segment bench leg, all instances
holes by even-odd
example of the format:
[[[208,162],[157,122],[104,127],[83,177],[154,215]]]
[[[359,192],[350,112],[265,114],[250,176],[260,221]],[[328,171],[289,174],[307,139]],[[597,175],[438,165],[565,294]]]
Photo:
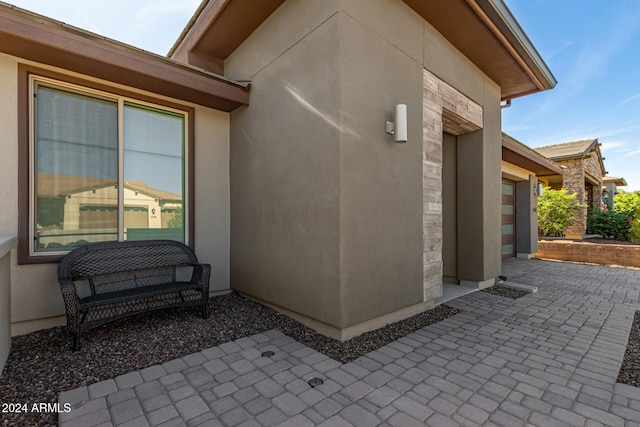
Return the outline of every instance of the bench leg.
[[[80,332],[79,330],[75,333],[73,343],[73,349],[74,351],[78,351],[80,348]]]
[[[208,317],[208,315],[207,304],[203,304],[201,308],[201,315],[203,319],[207,319]]]
[[[80,337],[81,333],[80,330],[80,326],[85,320],[88,314],[89,310],[87,309],[85,310],[81,310],[81,315],[82,313],[81,319],[78,325],[77,324],[77,329],[74,335],[73,347],[74,351],[78,351],[80,348]]]

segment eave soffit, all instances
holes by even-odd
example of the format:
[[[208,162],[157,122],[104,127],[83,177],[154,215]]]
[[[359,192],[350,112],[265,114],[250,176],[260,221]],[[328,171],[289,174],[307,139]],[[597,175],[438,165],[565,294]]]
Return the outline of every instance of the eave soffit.
[[[502,140],[502,159],[507,162],[531,171],[536,173],[536,176],[545,176],[562,174],[563,170],[561,166],[511,137],[503,133]]]
[[[556,84],[555,78],[502,0],[402,0],[411,8],[433,26],[460,51],[501,87],[503,101],[553,88]],[[286,0],[204,0],[170,51],[167,56],[189,62],[191,54],[211,64],[220,64],[270,16]]]

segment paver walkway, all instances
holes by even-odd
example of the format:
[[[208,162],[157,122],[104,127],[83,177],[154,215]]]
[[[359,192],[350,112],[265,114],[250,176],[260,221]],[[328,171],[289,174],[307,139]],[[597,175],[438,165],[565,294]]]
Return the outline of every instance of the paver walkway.
[[[464,312],[420,330],[344,366],[276,331],[251,336],[159,365],[60,394],[59,403],[72,403],[73,411],[60,414],[60,426],[271,426],[363,426],[386,425],[406,427],[416,425],[447,426],[463,425],[544,426],[640,426],[640,389],[616,383],[635,310],[640,310],[640,271],[534,260],[513,260],[503,263],[503,273],[512,282],[539,286],[538,292],[513,301],[479,291],[448,302]],[[307,382],[312,376],[325,380],[323,384],[312,388]],[[262,356],[265,351],[274,351],[271,357]]]

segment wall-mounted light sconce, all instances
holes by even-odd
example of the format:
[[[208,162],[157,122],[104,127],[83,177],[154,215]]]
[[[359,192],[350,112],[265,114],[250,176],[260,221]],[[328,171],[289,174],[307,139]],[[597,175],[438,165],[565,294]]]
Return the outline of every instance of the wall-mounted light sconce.
[[[386,133],[394,135],[394,140],[398,143],[403,143],[407,142],[407,108],[406,104],[397,104],[394,109],[394,122],[388,121],[386,123]]]
[[[535,188],[534,190],[534,194],[539,197],[540,196],[543,194],[543,187],[544,187],[543,183],[538,183]]]

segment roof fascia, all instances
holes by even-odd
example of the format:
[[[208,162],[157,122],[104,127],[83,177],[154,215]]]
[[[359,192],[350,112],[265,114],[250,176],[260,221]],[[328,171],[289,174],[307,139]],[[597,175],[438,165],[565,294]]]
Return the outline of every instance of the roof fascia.
[[[465,0],[475,10],[478,15],[493,32],[523,69],[536,84],[540,91],[551,89],[555,87],[558,82],[515,18],[502,0]],[[524,93],[517,96],[523,96],[530,93]]]
[[[626,181],[623,177],[614,177],[606,176],[604,177],[603,178],[603,183],[606,184],[612,184],[618,186],[626,186],[628,185]]]
[[[514,139],[508,135],[503,133],[502,138],[502,146],[503,148],[512,152],[556,174],[562,174],[563,172],[561,166]]]
[[[180,55],[180,52],[187,52],[193,49],[203,34],[213,23],[222,12],[230,0],[203,0],[167,54],[167,57],[172,58]]]
[[[594,141],[595,145],[595,149],[597,154],[598,161],[601,168],[602,176],[606,176],[607,172],[604,165],[604,159],[602,156],[600,148],[600,144],[596,138]]]
[[[502,0],[459,0],[469,7],[487,29],[498,41],[518,65],[523,74],[530,83],[528,88],[522,88],[503,94],[503,100],[525,96],[555,87],[557,81],[541,57]],[[197,62],[202,58],[194,58],[193,53],[198,50],[199,44],[214,25],[224,25],[217,21],[222,21],[239,12],[233,8],[240,0],[204,0],[168,54],[168,56],[185,62],[196,63],[210,68],[214,65]],[[228,54],[229,49],[234,49],[246,36],[224,34],[229,36],[229,45],[212,55],[215,61],[223,62]],[[265,3],[260,0],[255,0],[254,9],[260,7],[265,9],[260,13],[263,20],[272,12]],[[214,70],[223,69],[223,65],[216,62]],[[227,9],[236,11],[227,13]],[[428,19],[427,15],[422,18]]]
[[[249,103],[249,91],[245,86],[209,72],[130,46],[0,2],[0,52],[30,61],[57,67],[85,75],[128,86],[177,99],[229,112]]]

